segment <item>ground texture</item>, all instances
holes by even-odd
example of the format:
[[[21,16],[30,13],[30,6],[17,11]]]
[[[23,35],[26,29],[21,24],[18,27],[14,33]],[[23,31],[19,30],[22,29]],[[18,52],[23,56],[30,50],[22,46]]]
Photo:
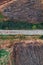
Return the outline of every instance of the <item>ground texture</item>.
[[[43,65],[43,43],[35,41],[31,42],[25,43],[23,41],[22,43],[20,42],[15,44],[14,49],[14,57],[15,65]]]
[[[43,22],[43,1],[39,0],[18,0],[12,3],[6,7],[5,8],[3,11],[3,15],[8,17],[9,18],[11,19],[9,20],[14,20],[12,19],[22,21],[27,21],[32,23]]]

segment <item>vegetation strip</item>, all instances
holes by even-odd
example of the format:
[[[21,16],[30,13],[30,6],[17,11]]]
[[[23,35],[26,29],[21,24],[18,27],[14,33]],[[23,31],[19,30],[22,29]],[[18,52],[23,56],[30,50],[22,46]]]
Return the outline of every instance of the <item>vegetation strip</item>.
[[[43,23],[37,23],[37,24],[25,22],[23,21],[16,21],[18,22],[14,21],[2,21],[4,22],[0,21],[0,29],[1,29],[5,30],[3,29],[8,30],[18,30],[16,29],[21,30],[19,29],[24,30],[22,29],[27,30],[32,29],[30,30],[39,29],[43,29]],[[1,19],[2,17],[0,14]],[[3,20],[4,19],[2,19],[2,20]]]

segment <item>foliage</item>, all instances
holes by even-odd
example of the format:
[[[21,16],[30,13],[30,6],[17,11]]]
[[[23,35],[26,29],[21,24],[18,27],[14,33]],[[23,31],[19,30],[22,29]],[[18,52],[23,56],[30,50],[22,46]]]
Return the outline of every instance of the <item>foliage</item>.
[[[1,19],[4,18],[4,17],[0,11],[0,17]]]
[[[43,23],[37,23],[37,24],[25,22],[23,21],[0,21],[0,29],[2,29],[9,30],[7,29],[11,30],[15,30],[13,29],[17,30],[18,28],[18,30],[22,29],[23,31],[23,29],[27,30],[32,29],[43,29]]]
[[[37,29],[36,25],[34,25],[33,24],[32,29]]]
[[[8,52],[3,49],[1,49],[0,52],[0,58],[6,55],[8,55]]]
[[[9,52],[4,49],[1,49],[0,52],[0,65],[8,65],[9,53]]]
[[[43,39],[43,35],[41,35],[40,38]]]

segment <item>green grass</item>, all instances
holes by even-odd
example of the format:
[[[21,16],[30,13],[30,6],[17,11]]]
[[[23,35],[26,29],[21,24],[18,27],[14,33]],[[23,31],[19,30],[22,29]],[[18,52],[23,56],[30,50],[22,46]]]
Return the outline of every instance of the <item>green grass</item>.
[[[24,30],[22,29],[26,30],[30,30],[31,28],[31,30],[38,29],[43,29],[43,23],[37,23],[37,24],[25,22],[23,21],[0,21],[0,29],[1,29],[5,30],[3,29],[8,30]]]
[[[3,13],[0,13],[0,19],[4,18],[5,17],[1,14]]]
[[[8,65],[9,60],[8,62],[9,59],[9,55],[10,56],[8,51],[4,50],[6,49],[1,49],[0,52],[0,65]]]
[[[0,58],[4,57],[4,56],[9,54],[6,50],[2,49],[0,51]]]

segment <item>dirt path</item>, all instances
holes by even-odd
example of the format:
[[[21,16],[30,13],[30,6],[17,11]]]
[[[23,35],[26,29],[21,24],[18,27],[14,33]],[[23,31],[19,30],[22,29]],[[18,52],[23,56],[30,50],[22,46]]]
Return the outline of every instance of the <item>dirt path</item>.
[[[43,35],[43,30],[0,30],[0,36],[1,34],[6,35],[10,35],[8,34],[13,35],[19,34],[28,35]]]

